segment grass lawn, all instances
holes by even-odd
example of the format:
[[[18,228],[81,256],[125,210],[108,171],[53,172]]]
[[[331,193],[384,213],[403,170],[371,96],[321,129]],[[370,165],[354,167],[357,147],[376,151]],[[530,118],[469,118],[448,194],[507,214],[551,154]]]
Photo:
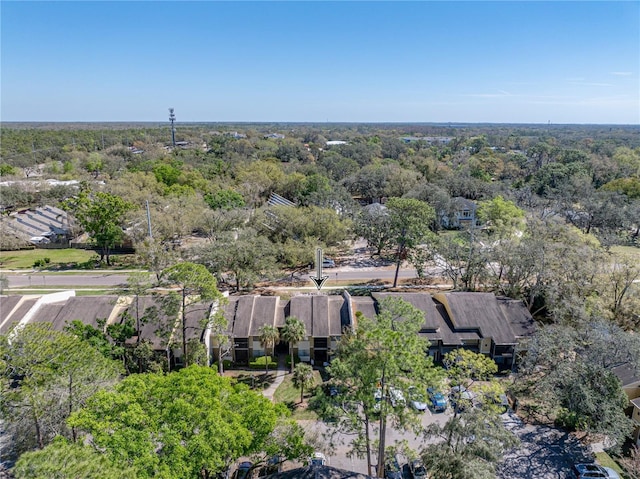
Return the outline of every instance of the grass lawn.
[[[597,462],[604,467],[608,467],[614,470],[623,478],[623,471],[614,459],[605,452],[599,452],[595,454]]]
[[[91,250],[86,250],[70,248],[66,249],[53,249],[49,250],[41,249],[10,251],[0,251],[0,267],[8,269],[17,269],[32,268],[35,261],[41,259],[50,258],[50,262],[47,267],[69,263],[81,263],[87,261],[97,253]]]
[[[292,374],[286,374],[283,381],[275,392],[274,399],[276,403],[284,403],[291,410],[293,419],[298,420],[315,420],[319,418],[316,413],[308,408],[308,400],[312,395],[314,387],[309,391],[305,391],[304,398],[306,399],[300,404],[300,390],[294,387],[292,381]],[[316,386],[322,384],[322,379],[319,371],[314,370],[314,382]]]
[[[633,257],[637,257],[640,262],[640,248],[632,246],[614,246],[610,248],[612,252],[617,255],[625,255]]]

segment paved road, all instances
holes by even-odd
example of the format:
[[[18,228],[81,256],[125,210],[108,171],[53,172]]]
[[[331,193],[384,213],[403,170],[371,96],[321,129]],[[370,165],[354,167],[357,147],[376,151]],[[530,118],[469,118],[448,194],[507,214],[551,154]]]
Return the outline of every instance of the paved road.
[[[64,273],[62,274],[37,272],[11,273],[7,273],[8,285],[8,289],[21,288],[46,288],[71,287],[94,288],[111,288],[126,284],[128,276],[126,273],[118,273],[103,271],[98,272],[73,274]]]
[[[99,288],[111,288],[126,285],[128,274],[124,272],[104,271],[61,273],[27,271],[23,272],[5,272],[8,282],[8,289],[25,288],[51,288],[66,287]],[[347,267],[327,269],[323,272],[329,277],[324,286],[329,287],[339,284],[344,286],[346,281],[355,281],[359,282],[377,279],[391,284],[395,273],[394,269],[387,267],[375,268],[377,267],[358,268]],[[414,269],[402,269],[399,273],[399,277],[404,279],[417,277]],[[308,287],[315,287],[309,278],[314,272],[297,276],[303,282],[308,282]]]

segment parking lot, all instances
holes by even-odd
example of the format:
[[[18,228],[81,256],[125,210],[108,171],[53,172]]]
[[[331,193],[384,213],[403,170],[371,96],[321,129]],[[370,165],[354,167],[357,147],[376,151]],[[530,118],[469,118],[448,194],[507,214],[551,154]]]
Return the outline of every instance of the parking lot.
[[[525,424],[510,410],[502,416],[506,426],[520,438],[521,444],[515,449],[506,453],[504,459],[497,469],[497,479],[520,479],[524,478],[547,479],[566,479],[570,471],[571,465],[576,462],[592,462],[592,456],[588,449],[568,433],[551,427]],[[367,474],[366,459],[352,458],[347,457],[347,453],[350,448],[349,443],[353,437],[342,434],[333,435],[333,442],[329,442],[331,428],[322,421],[306,421],[302,423],[310,435],[316,437],[319,443],[323,444],[323,451],[327,457],[330,466]],[[397,441],[406,441],[412,449],[419,451],[425,443],[424,439],[411,433],[404,433],[387,427],[386,446],[391,446]],[[449,409],[443,413],[436,413],[428,410],[421,415],[421,422],[423,426],[436,422],[443,425],[451,416],[453,412]],[[405,479],[410,478],[405,458],[399,457]]]

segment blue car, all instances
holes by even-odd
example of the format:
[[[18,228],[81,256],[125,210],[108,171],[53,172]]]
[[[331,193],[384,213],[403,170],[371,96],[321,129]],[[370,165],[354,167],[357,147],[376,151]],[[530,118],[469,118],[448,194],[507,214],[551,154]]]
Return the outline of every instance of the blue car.
[[[427,392],[429,396],[430,405],[433,410],[437,412],[444,412],[448,406],[448,402],[445,396],[441,392],[437,391],[432,388],[428,388]]]

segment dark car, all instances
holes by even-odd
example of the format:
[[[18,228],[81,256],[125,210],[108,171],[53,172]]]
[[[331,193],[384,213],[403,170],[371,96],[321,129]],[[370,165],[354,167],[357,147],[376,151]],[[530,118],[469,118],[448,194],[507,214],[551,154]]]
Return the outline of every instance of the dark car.
[[[251,475],[253,467],[253,463],[248,461],[244,461],[239,464],[237,468],[232,477],[232,479],[247,479],[251,478]]]
[[[418,459],[409,462],[409,469],[412,479],[428,479],[428,475],[427,471],[422,462]]]
[[[384,475],[385,479],[403,479],[402,470],[396,457],[389,457],[385,462],[384,471]]]
[[[268,459],[265,465],[260,469],[259,473],[259,477],[262,477],[277,473],[282,472],[282,458],[278,455],[274,455]]]
[[[575,464],[572,468],[572,474],[570,477],[573,479],[589,479],[593,478],[610,479],[620,479],[619,475],[614,470],[595,464]]]

